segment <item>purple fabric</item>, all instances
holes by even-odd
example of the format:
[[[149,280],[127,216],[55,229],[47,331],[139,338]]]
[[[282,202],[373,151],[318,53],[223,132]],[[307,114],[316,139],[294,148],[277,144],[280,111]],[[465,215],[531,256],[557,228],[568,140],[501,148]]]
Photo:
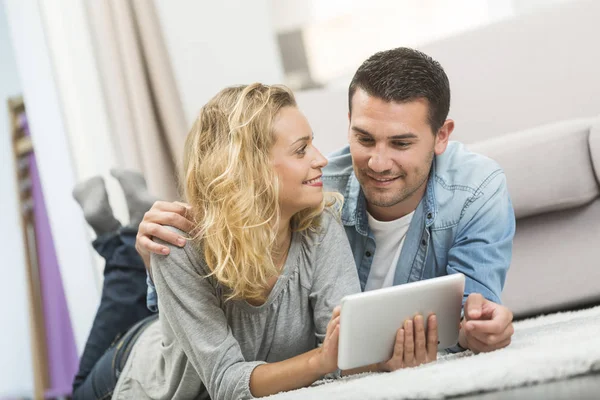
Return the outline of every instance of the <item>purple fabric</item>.
[[[33,208],[39,265],[45,329],[48,358],[50,385],[45,394],[45,398],[54,398],[71,394],[72,381],[78,367],[78,357],[69,314],[64,293],[62,281],[47,214],[36,161],[33,153],[30,157],[30,173],[32,186]],[[27,120],[23,115],[20,121],[22,127],[28,132]]]

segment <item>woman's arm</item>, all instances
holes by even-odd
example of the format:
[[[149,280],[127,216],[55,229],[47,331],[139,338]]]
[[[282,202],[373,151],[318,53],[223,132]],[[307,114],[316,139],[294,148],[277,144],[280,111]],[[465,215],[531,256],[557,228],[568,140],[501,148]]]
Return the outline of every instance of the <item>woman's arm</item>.
[[[327,318],[332,308],[340,303],[342,298],[346,295],[360,292],[360,286],[354,261],[348,241],[342,226],[338,221],[329,217],[324,236],[316,249],[313,282],[310,296],[313,307],[317,339],[321,339],[325,330]],[[349,370],[340,371],[343,376],[367,372],[376,372],[391,371],[401,368],[410,367],[435,360],[437,352],[437,323],[435,318],[428,321],[430,329],[425,333],[423,316],[416,316],[413,320],[405,321],[405,326],[397,332],[392,358],[388,361]]]
[[[323,218],[322,231],[320,237],[309,245],[314,249],[314,260],[311,290],[309,296],[313,310],[315,333],[318,343],[324,343],[330,316],[334,313],[339,314],[339,305],[344,296],[361,292],[357,270],[347,238],[340,221],[329,211],[324,211]],[[337,364],[337,347],[336,349],[336,366]]]
[[[322,347],[281,362],[269,364],[261,361],[247,362],[244,358],[239,344],[232,333],[214,288],[209,279],[203,278],[205,271],[198,267],[200,260],[195,259],[192,246],[181,249],[162,241],[161,245],[170,246],[170,256],[152,255],[152,264],[161,313],[161,324],[166,324],[183,350],[209,392],[212,399],[242,399],[269,395],[310,385],[324,375],[336,370],[337,358],[337,340],[339,319],[332,320]],[[335,355],[330,352],[335,348]]]
[[[262,362],[246,362],[241,349],[230,328],[225,314],[221,308],[217,291],[210,278],[204,278],[207,272],[193,247],[189,245],[184,248],[179,248],[160,241],[161,245],[168,246],[170,251],[168,256],[152,254],[151,259],[154,281],[158,295],[158,303],[160,311],[160,321],[163,334],[163,346],[168,347],[172,346],[174,341],[180,346],[197,373],[212,399],[243,399],[252,398],[249,388],[249,381],[252,370]],[[178,233],[174,228],[169,228]]]

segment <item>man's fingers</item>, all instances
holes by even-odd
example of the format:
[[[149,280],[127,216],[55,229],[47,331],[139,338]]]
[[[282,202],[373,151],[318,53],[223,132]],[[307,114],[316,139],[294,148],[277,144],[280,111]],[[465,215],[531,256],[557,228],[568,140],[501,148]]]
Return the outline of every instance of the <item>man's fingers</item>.
[[[414,317],[414,329],[415,351],[415,360],[417,365],[425,363],[427,354],[426,349],[426,341],[424,323],[423,316],[420,314]]]
[[[183,216],[176,212],[163,210],[159,211],[149,210],[144,216],[143,221],[149,223],[153,223],[161,225],[166,225],[174,227],[188,233],[194,228],[194,224],[189,220]]]
[[[464,314],[467,320],[475,319],[479,319],[482,314],[482,310],[485,299],[481,294],[477,293],[471,293],[468,297],[464,307]]]
[[[151,239],[157,238],[166,242],[173,245],[181,247],[185,245],[186,241],[183,237],[164,226],[156,223],[148,222],[142,222],[139,227],[138,237],[147,237]],[[147,248],[145,245],[144,247],[146,250]]]
[[[476,354],[481,352],[485,352],[487,347],[487,345],[475,337],[474,336],[470,336],[466,339],[468,347],[468,348]]]
[[[501,349],[507,347],[511,342],[512,338],[510,337],[508,337],[508,338],[502,341],[491,346],[492,349],[495,350]],[[489,351],[491,351],[490,349]]]
[[[486,352],[490,352],[496,350],[501,349],[507,346],[511,343],[511,338],[509,337],[498,343],[493,344],[489,344],[485,343],[474,337],[468,337],[467,341],[469,349],[475,353]]]
[[[464,325],[467,332],[474,332],[490,334],[498,334],[503,332],[511,323],[511,318],[508,318],[508,316],[498,316],[490,320],[471,320],[467,322]]]
[[[404,326],[405,335],[404,336],[404,364],[407,366],[413,366],[414,362],[414,338],[413,325],[413,321],[409,319],[405,321]]]
[[[502,330],[503,331],[489,333],[476,330],[468,331],[468,335],[476,338],[487,345],[494,345],[498,343],[502,342],[511,337],[514,333],[514,327],[512,323],[511,323]]]
[[[434,313],[428,317],[427,334],[427,356],[429,361],[437,360],[437,353],[439,340],[438,331],[437,318]]]
[[[187,203],[178,201],[175,201],[174,203],[183,207],[187,210],[191,210],[191,206]]]
[[[186,203],[179,202],[157,201],[151,206],[151,211],[161,211],[174,212],[180,214],[181,216],[185,216],[189,207],[188,207]]]
[[[159,244],[154,242],[146,236],[139,236],[135,239],[137,244],[141,249],[141,251],[158,254],[167,255],[171,252],[168,247]],[[140,249],[137,250],[140,252]]]

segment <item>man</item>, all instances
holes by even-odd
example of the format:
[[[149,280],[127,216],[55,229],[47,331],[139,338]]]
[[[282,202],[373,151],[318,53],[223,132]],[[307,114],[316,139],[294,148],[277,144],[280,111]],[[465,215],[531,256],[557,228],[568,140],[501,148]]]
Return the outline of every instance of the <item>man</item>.
[[[459,346],[477,352],[487,352],[508,346],[513,333],[512,312],[500,304],[500,296],[511,259],[515,220],[503,170],[492,160],[468,151],[459,143],[447,141],[454,128],[454,121],[447,118],[450,105],[449,81],[440,64],[421,52],[407,48],[399,48],[374,54],[360,66],[350,84],[348,146],[331,155],[322,177],[325,189],[337,191],[344,195],[345,201],[342,211],[342,220],[353,251],[362,289],[369,290],[460,272],[465,275],[464,313],[459,336]],[[185,204],[157,202],[140,225],[136,248],[146,260],[151,252],[165,254],[169,250],[151,241],[154,236],[176,245],[184,246],[185,240],[161,225],[172,225],[188,232],[192,225],[185,217]]]

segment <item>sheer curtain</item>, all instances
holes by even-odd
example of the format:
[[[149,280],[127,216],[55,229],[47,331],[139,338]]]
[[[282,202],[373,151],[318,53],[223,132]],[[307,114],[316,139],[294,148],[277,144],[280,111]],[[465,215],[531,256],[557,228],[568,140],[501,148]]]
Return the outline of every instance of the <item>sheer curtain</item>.
[[[183,143],[187,130],[183,109],[172,71],[168,52],[165,46],[160,25],[153,2],[141,0],[124,1],[120,0],[86,2],[89,20],[91,27],[92,39],[110,126],[110,132],[119,166],[140,171],[145,175],[151,192],[162,199],[174,199],[178,197],[176,175],[180,171],[177,164],[182,157]]]

